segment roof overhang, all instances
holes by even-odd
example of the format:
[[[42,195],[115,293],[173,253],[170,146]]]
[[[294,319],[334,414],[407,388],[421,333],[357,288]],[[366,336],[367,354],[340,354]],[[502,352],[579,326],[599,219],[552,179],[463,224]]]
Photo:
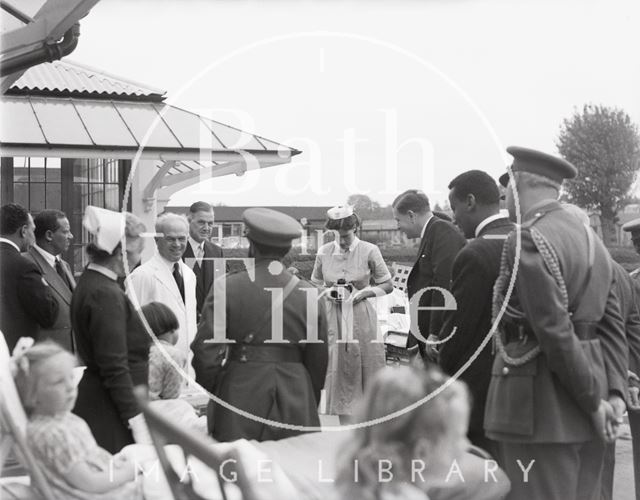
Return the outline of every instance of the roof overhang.
[[[104,158],[134,160],[152,160],[162,164],[166,162],[177,162],[168,174],[181,179],[190,178],[191,172],[207,167],[214,177],[234,173],[239,175],[247,171],[287,163],[300,151],[179,108],[159,102],[147,102],[99,99],[81,99],[65,97],[15,96],[4,95],[0,100],[0,114],[3,123],[0,129],[0,156],[29,156],[67,158]]]

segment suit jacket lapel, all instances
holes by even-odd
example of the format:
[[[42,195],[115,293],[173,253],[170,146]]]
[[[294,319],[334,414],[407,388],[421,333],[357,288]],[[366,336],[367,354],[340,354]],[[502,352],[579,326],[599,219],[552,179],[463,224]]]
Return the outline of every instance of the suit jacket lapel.
[[[424,251],[428,240],[431,227],[435,216],[432,217],[427,224],[425,229],[424,234],[421,240],[415,262],[411,270],[407,279],[407,284],[408,288],[412,288],[412,284],[415,274],[417,271]]]
[[[38,251],[31,247],[28,252],[33,259],[43,275],[45,279],[50,286],[66,303],[70,305],[71,301],[72,292],[67,285],[59,275],[55,269],[50,266],[48,262],[40,255]]]
[[[196,276],[196,288],[201,294],[203,290],[203,284],[202,279],[203,271],[201,267],[195,260],[195,256],[192,248],[189,242],[185,251],[182,258],[186,265],[191,268]],[[205,243],[204,252],[204,256],[207,257],[207,248]],[[203,260],[202,264],[204,265],[206,261]]]
[[[73,274],[69,265],[66,261],[62,260],[62,262],[63,268],[69,282],[72,291],[75,290],[76,284]]]
[[[422,238],[420,243],[418,253],[414,267],[418,265],[426,246],[428,240],[431,227],[434,220],[436,216],[432,216],[432,217],[427,224]]]
[[[202,277],[202,285],[204,293],[208,292],[210,288],[214,278],[214,268],[215,266],[213,260],[203,260]],[[214,247],[210,244],[208,245],[205,241],[204,250],[204,256],[209,259],[218,257],[219,256],[214,254]]]

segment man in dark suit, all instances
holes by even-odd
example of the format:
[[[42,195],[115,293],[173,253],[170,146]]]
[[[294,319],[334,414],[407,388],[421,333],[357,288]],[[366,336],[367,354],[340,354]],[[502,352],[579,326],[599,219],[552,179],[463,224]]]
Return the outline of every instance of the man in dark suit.
[[[417,344],[422,358],[427,361],[436,362],[436,351],[427,345],[426,341],[436,342],[442,326],[444,308],[448,306],[445,302],[445,294],[450,289],[452,264],[457,253],[465,244],[465,239],[451,223],[435,216],[431,211],[428,198],[421,190],[408,190],[398,196],[392,204],[394,216],[400,230],[406,234],[408,238],[421,238],[416,261],[407,279],[407,290],[411,305],[411,328],[407,348]],[[442,290],[437,290],[428,287],[437,287]]]
[[[214,221],[214,215],[213,208],[207,202],[197,201],[190,206],[188,217],[189,225],[189,241],[182,258],[192,269],[196,277],[197,318],[200,319],[203,305],[214,279],[214,271],[215,263],[213,259],[223,257],[223,252],[220,247],[210,242]]]
[[[522,223],[519,231],[510,234],[503,248],[500,272],[494,288],[493,312],[500,320],[495,339],[496,352],[486,404],[484,424],[488,437],[498,441],[499,459],[511,481],[510,499],[576,499],[599,498],[605,440],[615,439],[621,416],[614,411],[626,391],[626,365],[622,375],[617,362],[626,358],[623,323],[609,254],[600,241],[557,201],[563,179],[576,177],[577,172],[574,166],[562,159],[526,148],[511,147],[506,150],[513,156],[513,178],[507,183],[506,202],[511,220],[515,221],[519,210]]]
[[[468,385],[473,401],[468,433],[469,441],[495,455],[494,443],[485,436],[483,425],[486,396],[490,380],[493,357],[489,336],[492,324],[492,309],[493,285],[498,275],[503,244],[507,236],[515,227],[505,214],[499,213],[500,194],[496,182],[485,172],[478,170],[470,170],[456,177],[449,184],[449,199],[456,223],[470,241],[458,254],[453,264],[451,292],[456,300],[456,310],[445,311],[445,319],[440,338],[448,340],[441,345],[439,352],[439,363],[445,373],[454,376],[467,362],[471,363],[458,377]]]
[[[60,257],[67,251],[73,239],[69,222],[64,212],[48,209],[37,214],[34,220],[35,224],[35,243],[27,252],[25,256],[35,263],[49,285],[54,297],[58,303],[59,314],[52,328],[42,328],[37,336],[39,340],[47,338],[54,340],[71,352],[75,352],[75,348],[71,325],[70,308],[72,293],[76,285],[74,278],[68,263]]]
[[[18,204],[9,204],[0,207],[0,328],[11,351],[20,337],[27,336],[37,339],[39,328],[49,328],[54,324],[58,313],[58,304],[45,280],[35,264],[20,254],[25,251],[34,243],[34,222],[27,210]]]

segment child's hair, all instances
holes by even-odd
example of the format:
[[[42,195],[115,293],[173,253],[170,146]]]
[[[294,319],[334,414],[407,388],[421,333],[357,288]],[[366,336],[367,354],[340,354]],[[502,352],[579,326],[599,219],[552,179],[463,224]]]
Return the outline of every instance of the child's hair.
[[[57,343],[51,340],[46,340],[35,344],[19,355],[14,360],[16,367],[16,372],[14,377],[17,390],[26,413],[29,416],[34,409],[34,399],[40,374],[38,368],[41,363],[57,355],[63,355],[67,356],[75,362],[76,358]]]
[[[456,381],[434,397],[415,408],[383,422],[359,428],[354,432],[353,439],[348,442],[340,454],[336,484],[343,498],[377,499],[381,485],[378,479],[378,463],[380,459],[388,459],[393,463],[394,477],[399,482],[409,482],[409,471],[417,443],[426,438],[430,444],[429,448],[435,451],[442,441],[448,438],[450,403],[455,396],[462,396],[469,400],[465,385]],[[377,373],[366,393],[360,408],[358,421],[363,422],[383,418],[418,402],[441,387],[448,379],[440,370],[434,367],[428,369],[409,367],[387,367]],[[359,482],[354,482],[354,466],[358,469]]]
[[[158,337],[171,332],[179,328],[179,323],[177,317],[169,307],[162,303],[158,302],[152,302],[145,305],[141,308],[142,312],[154,334]]]

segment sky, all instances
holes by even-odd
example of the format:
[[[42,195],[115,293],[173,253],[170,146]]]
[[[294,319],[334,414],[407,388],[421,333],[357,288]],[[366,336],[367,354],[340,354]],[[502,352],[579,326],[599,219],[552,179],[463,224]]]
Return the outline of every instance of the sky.
[[[620,107],[640,124],[640,1],[620,0],[341,1],[101,0],[81,22],[80,45],[68,59],[168,91],[167,102],[304,151],[289,164],[207,181],[173,195],[170,205],[186,205],[198,199],[229,205],[332,205],[344,203],[350,193],[363,193],[386,206],[404,189],[421,188],[436,202],[446,199],[448,181],[468,169],[483,169],[497,178],[509,161],[505,147],[514,144],[556,153],[555,142],[563,119],[587,103]]]

